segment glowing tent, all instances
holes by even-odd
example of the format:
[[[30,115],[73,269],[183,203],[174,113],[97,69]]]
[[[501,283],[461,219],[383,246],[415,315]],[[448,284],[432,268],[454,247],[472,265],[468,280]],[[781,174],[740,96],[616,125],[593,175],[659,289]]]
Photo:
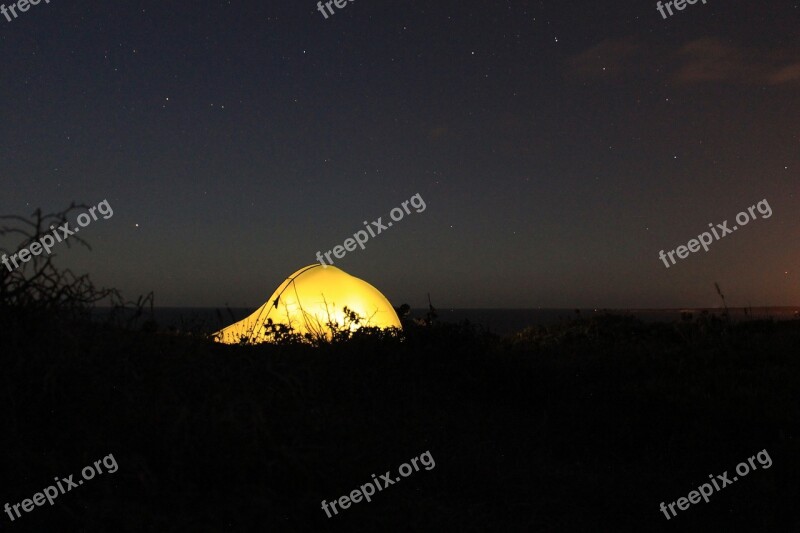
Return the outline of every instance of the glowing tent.
[[[236,345],[243,339],[253,343],[267,341],[264,328],[270,318],[274,324],[290,325],[297,334],[311,333],[317,335],[326,331],[325,325],[330,321],[341,325],[345,323],[344,307],[367,319],[365,325],[383,328],[392,327],[402,328],[399,318],[388,300],[372,285],[333,266],[316,263],[297,271],[287,278],[264,304],[248,317],[217,332],[216,337],[219,342]]]

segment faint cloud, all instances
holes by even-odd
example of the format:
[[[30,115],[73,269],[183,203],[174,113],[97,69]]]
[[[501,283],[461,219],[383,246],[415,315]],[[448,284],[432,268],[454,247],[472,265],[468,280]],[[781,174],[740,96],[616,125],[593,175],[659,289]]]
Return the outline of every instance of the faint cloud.
[[[800,63],[786,65],[781,63],[777,51],[765,51],[735,46],[714,38],[704,38],[691,41],[685,44],[678,53],[679,65],[673,77],[675,81],[685,84],[695,84],[712,82],[734,84],[776,85],[800,81]]]
[[[784,67],[771,75],[768,81],[772,84],[778,84],[796,82],[800,82],[800,62]]]
[[[449,131],[447,127],[442,126],[436,127],[429,131],[428,136],[428,140],[431,142],[436,142],[445,138]]]
[[[567,62],[567,71],[570,76],[581,79],[607,79],[618,78],[632,69],[634,61],[643,51],[643,46],[630,39],[615,40],[611,39],[606,39],[582,52],[569,58]]]
[[[606,39],[571,57],[566,60],[566,70],[568,77],[578,81],[609,81],[623,78],[664,82],[664,78],[683,85],[710,84],[776,85],[800,84],[800,52],[776,49],[769,50],[739,46],[714,37],[705,37],[686,42],[673,54],[662,45],[648,46],[631,38],[619,39]]]

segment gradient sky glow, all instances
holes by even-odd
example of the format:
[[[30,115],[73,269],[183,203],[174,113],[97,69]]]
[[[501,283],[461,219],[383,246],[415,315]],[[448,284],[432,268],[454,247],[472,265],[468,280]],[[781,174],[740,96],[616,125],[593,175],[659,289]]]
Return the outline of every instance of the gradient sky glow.
[[[107,198],[115,215],[81,231],[94,250],[59,248],[60,264],[90,273],[98,284],[118,287],[129,297],[155,290],[157,306],[253,307],[262,304],[285,277],[361,229],[362,221],[376,219],[418,192],[428,205],[334,264],[378,287],[393,304],[426,305],[428,291],[437,307],[679,307],[719,305],[713,282],[720,282],[730,305],[800,305],[800,219],[796,213],[800,181],[800,2],[700,2],[664,21],[652,2],[440,1],[387,2],[356,0],[325,20],[313,1],[163,2],[108,3],[55,0],[34,6],[11,23],[0,17],[0,186],[0,214],[29,214],[35,207],[57,211],[74,200],[93,205]],[[667,269],[658,258],[659,249],[672,250],[705,230],[766,198],[774,212]]]

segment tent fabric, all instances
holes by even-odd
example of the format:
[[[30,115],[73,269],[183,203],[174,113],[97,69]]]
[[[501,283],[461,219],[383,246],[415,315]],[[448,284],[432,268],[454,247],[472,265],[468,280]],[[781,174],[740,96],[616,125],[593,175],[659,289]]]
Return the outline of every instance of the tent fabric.
[[[372,285],[333,266],[316,263],[300,269],[287,278],[274,292],[266,302],[248,317],[216,332],[216,341],[228,344],[237,344],[244,339],[254,344],[267,341],[264,328],[270,318],[274,324],[290,325],[296,333],[307,333],[318,334],[322,332],[330,333],[325,325],[330,321],[343,325],[345,321],[344,306],[366,319],[361,325],[376,326],[382,328],[393,327],[402,328],[400,321],[389,301]]]

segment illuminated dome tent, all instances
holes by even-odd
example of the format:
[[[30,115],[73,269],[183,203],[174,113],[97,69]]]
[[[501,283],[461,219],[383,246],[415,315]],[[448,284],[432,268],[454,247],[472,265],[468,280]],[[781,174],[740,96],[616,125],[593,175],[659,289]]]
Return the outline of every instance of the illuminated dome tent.
[[[388,300],[372,285],[333,266],[316,263],[300,269],[287,278],[264,304],[248,317],[217,332],[216,337],[219,342],[236,345],[243,339],[253,343],[259,343],[267,340],[264,327],[270,318],[274,324],[282,324],[290,326],[299,334],[311,333],[317,335],[327,330],[326,324],[330,321],[343,325],[345,321],[344,306],[366,319],[364,325],[384,328],[393,327],[402,328],[399,318]]]

